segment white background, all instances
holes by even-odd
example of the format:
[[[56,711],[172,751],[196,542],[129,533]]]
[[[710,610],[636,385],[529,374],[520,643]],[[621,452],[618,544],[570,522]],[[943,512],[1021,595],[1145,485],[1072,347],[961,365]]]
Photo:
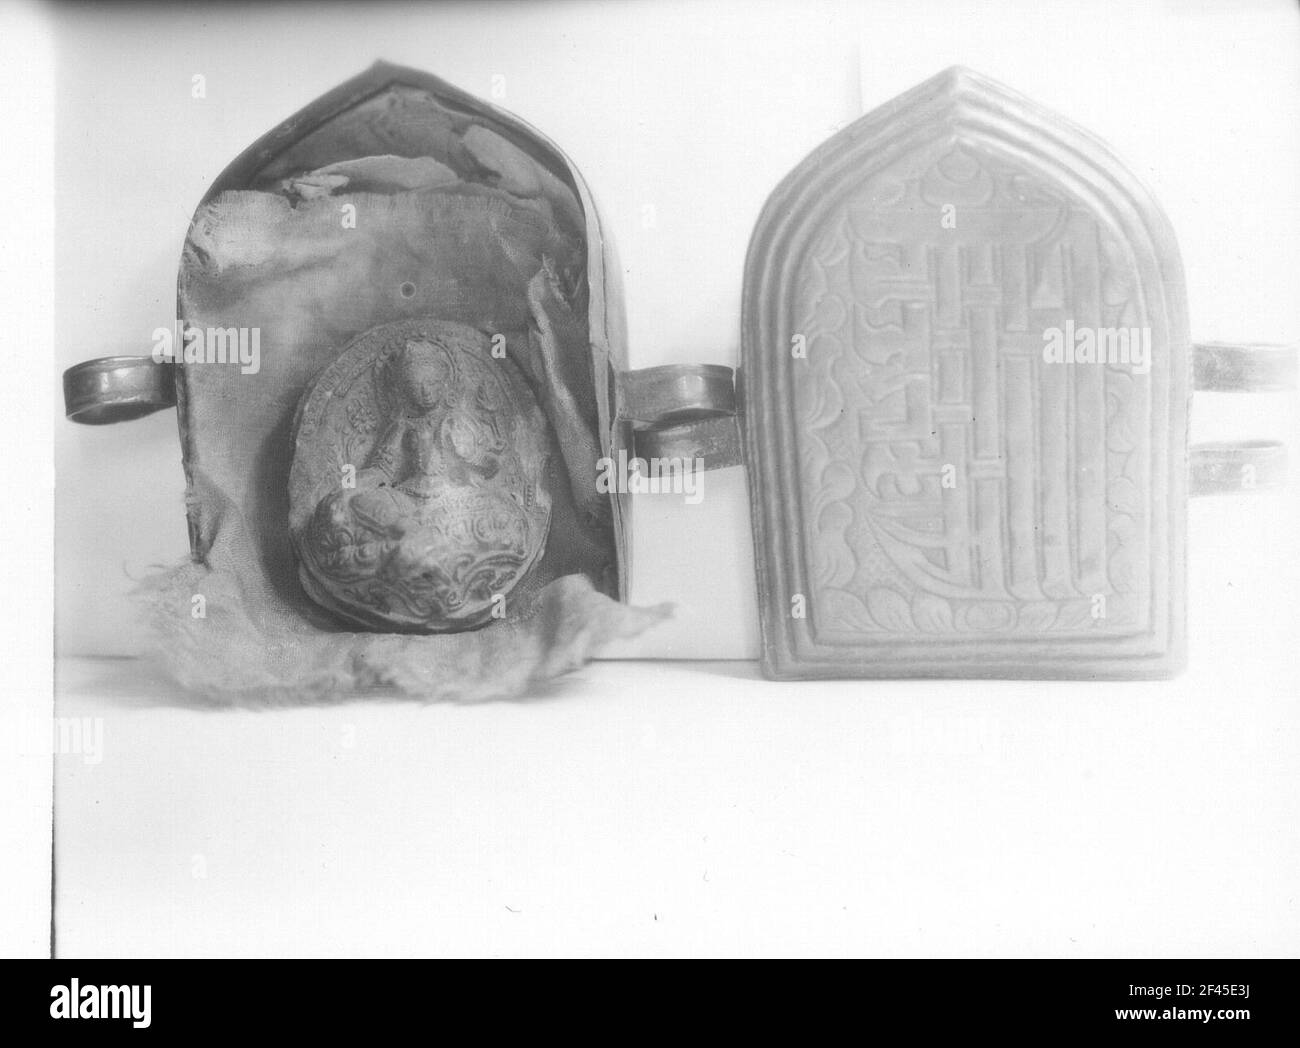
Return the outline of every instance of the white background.
[[[61,953],[456,952],[1242,954],[1294,953],[1300,942],[1294,884],[1300,853],[1295,669],[1297,485],[1285,494],[1197,501],[1190,510],[1190,670],[1176,682],[1132,685],[965,683],[766,684],[746,665],[600,664],[536,703],[469,708],[350,704],[334,711],[197,712],[128,665],[67,661],[60,711],[104,718],[104,761],[59,758]],[[54,358],[58,369],[92,355],[148,352],[150,331],[170,320],[179,247],[192,209],[219,170],[260,133],[378,57],[426,69],[484,97],[504,75],[507,106],[547,134],[575,160],[598,197],[625,265],[633,367],[686,360],[736,363],[743,254],[762,200],[785,172],[835,129],[952,63],[971,65],[1105,138],[1160,199],[1181,241],[1195,338],[1295,341],[1300,114],[1299,21],[1292,3],[791,3],[576,3],[417,8],[58,9],[53,28],[57,114]],[[68,656],[132,653],[141,641],[125,594],[135,574],[185,554],[179,451],[170,414],[96,431],[60,423],[51,389],[38,427],[10,437],[10,447],[46,448],[29,434],[52,432],[57,471],[56,588],[59,651]],[[747,658],[757,652],[752,566],[742,473],[709,474],[700,507],[661,497],[637,502],[636,602],[677,601],[678,619],[619,655]],[[1296,436],[1295,396],[1196,398],[1192,438]],[[207,99],[190,98],[193,74],[207,77]]]

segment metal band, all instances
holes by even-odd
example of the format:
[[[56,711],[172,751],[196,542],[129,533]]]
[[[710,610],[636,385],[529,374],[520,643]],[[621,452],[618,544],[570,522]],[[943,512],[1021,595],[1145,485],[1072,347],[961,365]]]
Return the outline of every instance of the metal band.
[[[661,366],[626,372],[621,375],[621,395],[620,416],[633,422],[661,426],[736,414],[734,369],[722,365],[684,364]]]
[[[742,453],[738,421],[734,415],[725,415],[667,427],[637,430],[633,435],[633,449],[635,456],[643,459],[682,460],[692,463],[702,459],[702,469],[709,470],[741,465]]]
[[[1277,488],[1284,484],[1287,472],[1287,451],[1283,443],[1270,441],[1207,443],[1192,446],[1190,450],[1191,483],[1190,490],[1193,496],[1232,493]]]
[[[1292,345],[1204,343],[1193,345],[1194,375],[1194,389],[1213,392],[1270,392],[1295,390],[1297,378],[1297,347]]]
[[[101,425],[131,420],[176,405],[174,366],[170,363],[157,363],[151,357],[103,357],[84,362],[66,370],[63,375],[66,418],[82,424]]]

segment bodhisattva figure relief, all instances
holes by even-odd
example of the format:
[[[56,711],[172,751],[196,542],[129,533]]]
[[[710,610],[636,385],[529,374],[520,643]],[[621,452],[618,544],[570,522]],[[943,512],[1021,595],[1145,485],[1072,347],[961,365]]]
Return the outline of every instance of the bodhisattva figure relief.
[[[543,481],[551,440],[525,386],[513,389],[510,363],[489,357],[481,333],[453,324],[405,322],[376,329],[364,336],[323,376],[304,403],[298,431],[299,460],[331,445],[342,481],[329,484],[327,463],[296,461],[291,486],[294,516],[311,515],[294,530],[302,583],[317,602],[363,625],[426,631],[460,630],[484,623],[537,560],[544,547],[552,508]],[[354,478],[341,458],[362,449]],[[327,492],[311,507],[301,503],[320,492],[323,479]]]

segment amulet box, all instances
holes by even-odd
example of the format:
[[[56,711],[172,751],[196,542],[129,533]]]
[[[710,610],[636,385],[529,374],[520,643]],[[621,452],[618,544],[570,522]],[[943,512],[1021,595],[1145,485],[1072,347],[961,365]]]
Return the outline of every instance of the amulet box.
[[[578,665],[611,639],[652,627],[665,610],[628,607],[634,498],[599,481],[611,461],[747,469],[765,671],[770,677],[1167,677],[1186,660],[1187,499],[1280,484],[1286,451],[1269,441],[1188,447],[1192,392],[1291,388],[1295,355],[1289,348],[1193,343],[1177,240],[1157,202],[1100,140],[1006,88],[966,69],[949,69],[863,117],[820,146],[774,189],[757,222],[744,266],[740,369],[690,364],[629,371],[618,261],[588,185],[562,151],[522,121],[425,73],[380,63],[293,115],[234,160],[201,201],[181,250],[176,343],[166,356],[91,360],[64,375],[68,416],[99,425],[174,406],[178,412],[192,560],[146,585],[146,608],[166,626],[168,662],[185,685],[212,692],[328,692],[378,685],[435,697],[513,693]],[[196,593],[209,609],[201,620],[181,613]]]

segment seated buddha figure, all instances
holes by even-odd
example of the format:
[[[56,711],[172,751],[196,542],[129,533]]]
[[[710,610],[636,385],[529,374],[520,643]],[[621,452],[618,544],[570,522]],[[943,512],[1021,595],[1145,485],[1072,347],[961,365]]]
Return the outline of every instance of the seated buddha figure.
[[[318,601],[355,621],[425,631],[461,629],[487,621],[495,605],[529,570],[544,544],[549,506],[537,497],[537,478],[528,477],[512,445],[513,416],[507,382],[496,366],[434,340],[409,339],[377,365],[377,402],[388,408],[375,430],[376,438],[354,484],[332,492],[320,500],[299,543],[303,582]]]

